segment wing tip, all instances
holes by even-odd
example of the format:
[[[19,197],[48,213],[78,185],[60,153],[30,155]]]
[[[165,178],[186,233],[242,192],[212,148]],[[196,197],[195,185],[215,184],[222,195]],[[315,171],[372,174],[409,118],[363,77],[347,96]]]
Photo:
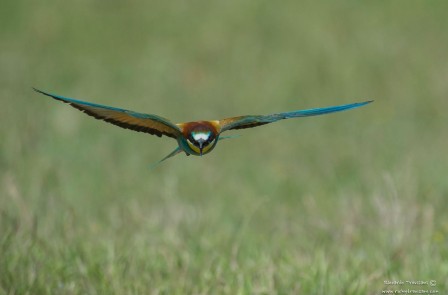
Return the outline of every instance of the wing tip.
[[[353,104],[356,106],[354,107],[359,107],[367,105],[375,101],[373,100],[365,100],[367,101],[360,102]]]
[[[47,96],[53,97],[54,99],[54,96],[48,93],[38,89],[34,87],[30,87],[36,92]]]
[[[33,90],[39,93],[43,93],[44,92],[34,87],[31,87]]]

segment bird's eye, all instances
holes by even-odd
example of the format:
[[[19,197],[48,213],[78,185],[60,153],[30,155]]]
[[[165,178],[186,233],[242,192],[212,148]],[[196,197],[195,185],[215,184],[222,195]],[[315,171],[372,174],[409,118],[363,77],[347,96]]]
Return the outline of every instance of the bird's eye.
[[[194,144],[196,146],[200,147],[202,143],[202,146],[207,146],[214,139],[210,132],[204,133],[200,132],[196,133],[197,132],[192,132],[189,137],[188,136],[190,142]]]

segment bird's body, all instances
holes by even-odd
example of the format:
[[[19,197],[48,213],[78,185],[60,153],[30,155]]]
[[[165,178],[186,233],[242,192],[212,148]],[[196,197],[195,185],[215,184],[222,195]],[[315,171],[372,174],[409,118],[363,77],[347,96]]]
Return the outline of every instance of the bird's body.
[[[212,151],[216,145],[219,138],[219,124],[214,121],[198,121],[194,122],[189,122],[185,123],[177,124],[182,131],[182,136],[179,137],[178,140],[179,147],[188,154],[197,155],[203,155],[208,153]]]
[[[161,137],[163,135],[176,139],[178,144],[176,149],[160,161],[161,162],[183,151],[187,155],[192,155],[201,156],[210,152],[215,148],[219,140],[225,137],[219,137],[222,133],[228,130],[251,128],[275,122],[279,120],[300,117],[313,116],[342,111],[363,106],[373,101],[348,104],[323,108],[319,108],[272,114],[270,115],[252,115],[233,117],[221,120],[202,121],[198,121],[174,124],[169,120],[159,116],[151,114],[138,113],[133,111],[87,102],[48,93],[35,89],[34,90],[40,93],[69,104],[87,114],[96,118],[124,128],[147,133]]]

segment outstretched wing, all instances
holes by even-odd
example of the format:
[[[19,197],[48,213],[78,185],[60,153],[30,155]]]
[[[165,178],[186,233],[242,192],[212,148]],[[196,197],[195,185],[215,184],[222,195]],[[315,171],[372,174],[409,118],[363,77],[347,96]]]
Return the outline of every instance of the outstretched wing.
[[[220,132],[222,132],[233,129],[239,129],[250,128],[267,124],[275,122],[280,120],[301,117],[313,116],[320,115],[352,109],[360,107],[372,102],[373,101],[367,101],[365,102],[355,103],[329,107],[322,108],[318,108],[279,113],[267,115],[251,115],[228,118],[219,121],[219,125],[221,128]]]
[[[124,128],[140,132],[143,132],[159,136],[165,135],[176,139],[181,133],[180,129],[173,123],[166,119],[156,115],[139,113],[128,110],[82,101],[47,93],[37,89],[32,88],[37,92],[51,97],[55,99],[69,104],[73,107],[78,109],[87,114],[97,119],[103,120],[105,121]]]

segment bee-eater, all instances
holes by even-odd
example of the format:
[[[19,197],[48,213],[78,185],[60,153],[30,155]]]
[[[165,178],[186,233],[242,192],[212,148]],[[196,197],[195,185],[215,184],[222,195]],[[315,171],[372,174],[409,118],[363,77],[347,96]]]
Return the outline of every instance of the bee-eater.
[[[365,105],[373,101],[368,101],[335,106],[271,114],[269,115],[249,115],[233,117],[220,120],[202,121],[196,121],[176,124],[165,118],[152,114],[138,113],[133,111],[87,102],[75,99],[52,94],[33,88],[35,91],[66,103],[97,119],[105,121],[124,128],[147,133],[161,137],[163,135],[173,138],[177,141],[178,147],[159,162],[159,163],[182,152],[188,155],[192,155],[201,156],[210,152],[214,149],[220,139],[229,138],[220,135],[225,131],[229,130],[250,128],[275,122],[280,120],[300,117],[315,116],[357,108]]]

